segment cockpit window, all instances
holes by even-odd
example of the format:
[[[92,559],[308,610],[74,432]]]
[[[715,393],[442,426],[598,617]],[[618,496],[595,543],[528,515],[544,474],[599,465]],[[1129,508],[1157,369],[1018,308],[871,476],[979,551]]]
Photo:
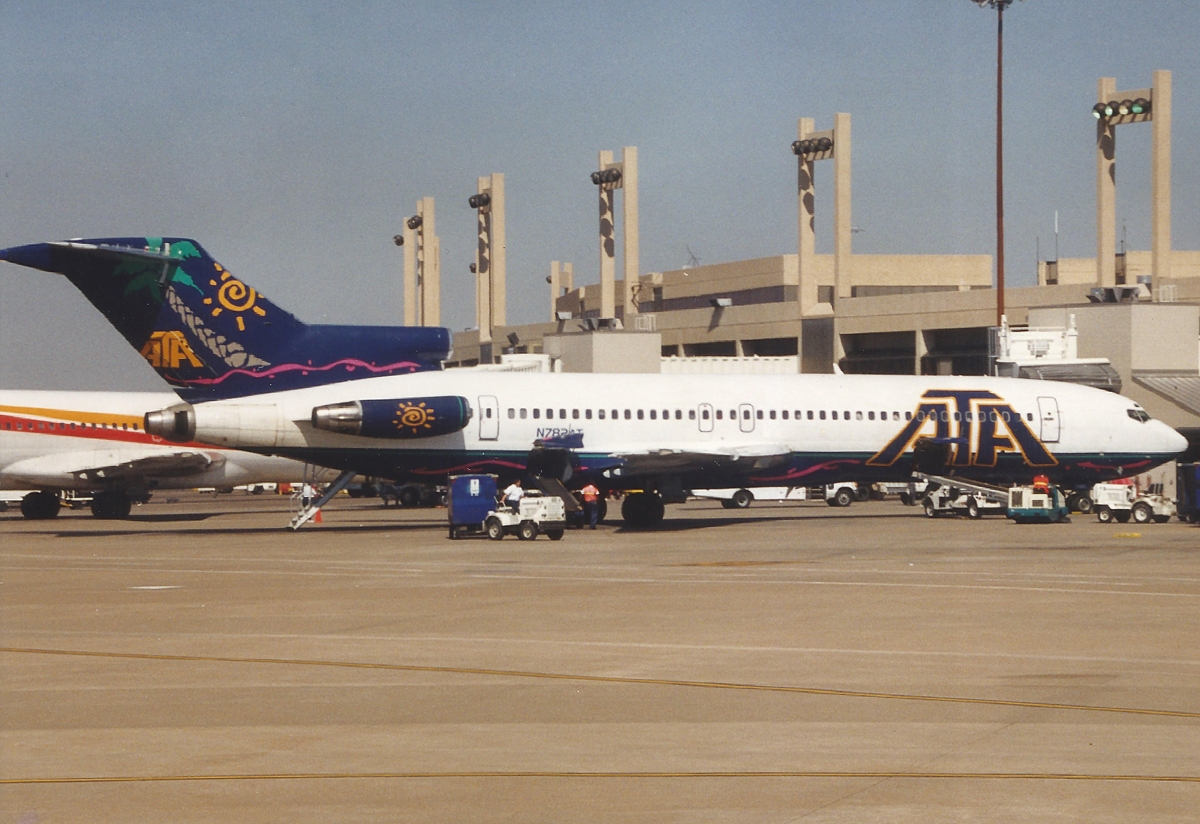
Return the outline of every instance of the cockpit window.
[[[1147,422],[1151,419],[1148,413],[1141,409],[1135,408],[1127,409],[1127,415],[1131,418],[1140,422]]]

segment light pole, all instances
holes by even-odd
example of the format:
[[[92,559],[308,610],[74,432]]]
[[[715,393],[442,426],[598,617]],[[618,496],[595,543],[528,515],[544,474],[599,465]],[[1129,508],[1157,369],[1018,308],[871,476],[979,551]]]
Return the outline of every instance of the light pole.
[[[997,265],[997,326],[1002,325],[1002,319],[1005,311],[1004,302],[1005,276],[1004,258],[1003,185],[1003,109],[1002,105],[1003,79],[1003,12],[1014,0],[970,0],[982,8],[995,8],[998,14],[997,45],[996,141],[996,223],[997,245],[996,259]]]

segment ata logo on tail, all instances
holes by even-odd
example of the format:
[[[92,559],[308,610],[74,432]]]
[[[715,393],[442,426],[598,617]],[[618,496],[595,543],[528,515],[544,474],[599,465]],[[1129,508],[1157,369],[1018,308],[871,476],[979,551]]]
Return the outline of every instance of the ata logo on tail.
[[[994,467],[1002,452],[1019,453],[1027,465],[1034,467],[1054,466],[1058,462],[1017,412],[999,396],[989,391],[967,390],[928,390],[911,420],[884,448],[866,462],[869,466],[891,466],[920,440],[946,445],[950,450],[948,465],[954,467]]]
[[[189,346],[183,333],[179,331],[154,331],[139,352],[154,368],[176,369],[186,360],[193,368],[199,368],[204,365],[196,356]]]

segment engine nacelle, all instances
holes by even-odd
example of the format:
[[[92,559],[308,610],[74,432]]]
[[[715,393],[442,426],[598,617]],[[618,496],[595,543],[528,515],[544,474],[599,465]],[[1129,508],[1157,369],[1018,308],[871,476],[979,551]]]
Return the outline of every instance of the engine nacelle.
[[[316,407],[312,411],[312,426],[316,429],[342,434],[381,439],[419,439],[451,434],[466,428],[472,416],[472,410],[466,398],[457,395],[415,398],[353,401]]]
[[[280,408],[272,404],[237,404],[217,403],[177,406],[146,414],[144,420],[145,432],[175,442],[198,441],[211,444],[233,447],[273,447],[281,444],[289,431],[296,427],[284,417]]]

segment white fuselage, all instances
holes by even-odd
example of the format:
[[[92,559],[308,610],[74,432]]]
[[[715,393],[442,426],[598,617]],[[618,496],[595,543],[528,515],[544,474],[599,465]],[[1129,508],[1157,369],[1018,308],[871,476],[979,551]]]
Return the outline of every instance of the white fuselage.
[[[583,441],[577,452],[597,467],[608,457],[625,465],[625,475],[704,474],[706,455],[725,462],[713,475],[744,474],[751,485],[774,486],[805,476],[809,468],[840,460],[843,480],[907,476],[904,458],[921,439],[946,441],[962,474],[1058,475],[1072,482],[1130,474],[1173,458],[1187,443],[1172,428],[1148,418],[1133,401],[1118,395],[1074,384],[1006,378],[813,375],[514,374],[465,369],[359,380],[196,406],[197,440],[264,451],[377,474],[436,474],[485,468],[488,461],[510,466],[537,441],[570,436]],[[473,418],[461,431],[429,438],[367,438],[314,429],[310,422],[314,407],[347,401],[416,399],[460,395],[470,403]],[[840,473],[821,470],[810,481],[824,483]],[[713,476],[705,486],[727,485],[722,478]]]

